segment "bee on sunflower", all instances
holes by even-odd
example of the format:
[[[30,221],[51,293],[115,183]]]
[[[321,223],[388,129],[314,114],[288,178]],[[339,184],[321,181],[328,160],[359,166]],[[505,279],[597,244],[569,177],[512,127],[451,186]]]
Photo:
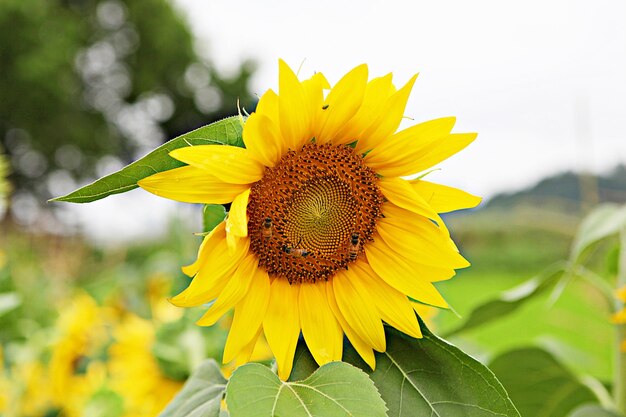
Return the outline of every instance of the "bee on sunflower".
[[[213,325],[225,313],[234,307],[234,316],[223,357],[224,362],[246,363],[262,333],[277,360],[278,374],[283,380],[290,376],[297,341],[301,334],[318,365],[342,359],[343,333],[371,368],[375,367],[374,351],[386,351],[384,322],[417,339],[422,335],[415,312],[416,302],[444,308],[448,305],[432,283],[454,277],[455,270],[470,265],[459,252],[439,214],[478,205],[480,198],[457,189],[418,179],[402,179],[426,170],[466,147],[475,139],[476,133],[451,133],[456,120],[452,117],[431,120],[398,131],[416,75],[398,90],[393,86],[391,74],[368,81],[368,67],[362,64],[349,72],[332,88],[321,72],[302,82],[281,59],[279,63],[279,90],[264,93],[243,127],[244,147],[204,145],[175,149],[169,155],[188,165],[153,175],[137,182],[143,189],[163,197],[189,203],[230,204],[230,214],[202,241],[196,261],[182,270],[193,279],[186,289],[170,300],[176,306],[191,307],[213,302],[198,324]]]

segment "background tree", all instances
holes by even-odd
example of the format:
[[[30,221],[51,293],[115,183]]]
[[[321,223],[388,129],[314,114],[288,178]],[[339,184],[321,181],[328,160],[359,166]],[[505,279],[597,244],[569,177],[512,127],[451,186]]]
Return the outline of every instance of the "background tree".
[[[234,113],[238,97],[246,110],[252,110],[256,101],[249,91],[248,83],[255,66],[251,61],[245,62],[230,77],[221,76],[209,59],[199,56],[194,49],[193,39],[187,24],[166,0],[3,0],[0,5],[0,137],[13,166],[12,180],[19,195],[30,194],[41,200],[70,189],[77,184],[134,159],[163,142],[184,132]]]

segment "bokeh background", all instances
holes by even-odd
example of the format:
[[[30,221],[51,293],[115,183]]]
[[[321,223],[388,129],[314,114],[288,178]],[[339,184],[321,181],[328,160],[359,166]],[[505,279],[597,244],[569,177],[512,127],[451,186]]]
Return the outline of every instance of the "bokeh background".
[[[430,180],[459,187],[485,198],[479,209],[447,216],[454,238],[473,265],[439,287],[458,313],[424,311],[436,334],[458,327],[473,307],[518,284],[567,256],[576,229],[584,215],[602,202],[626,203],[626,140],[622,123],[626,109],[626,3],[615,1],[444,1],[440,2],[362,1],[357,4],[325,0],[304,4],[282,0],[233,4],[224,0],[2,0],[0,8],[0,238],[0,416],[156,416],[196,365],[206,357],[220,358],[229,320],[209,329],[193,326],[201,311],[174,309],[165,299],[187,285],[179,267],[193,260],[203,225],[201,208],[165,201],[138,190],[83,206],[45,202],[117,169],[181,133],[237,112],[237,103],[250,113],[266,88],[277,88],[277,58],[283,58],[303,76],[322,70],[332,84],[353,67],[366,61],[372,77],[392,72],[398,85],[417,72],[421,73],[406,111],[407,124],[456,114],[458,131],[479,131],[477,142],[430,174]],[[489,326],[455,336],[453,342],[485,361],[510,348],[535,344],[546,348],[578,372],[609,381],[612,367],[610,306],[598,291],[581,280],[528,302],[513,315]],[[598,273],[611,277],[611,250],[596,260]],[[261,348],[254,357],[265,360],[269,353]]]

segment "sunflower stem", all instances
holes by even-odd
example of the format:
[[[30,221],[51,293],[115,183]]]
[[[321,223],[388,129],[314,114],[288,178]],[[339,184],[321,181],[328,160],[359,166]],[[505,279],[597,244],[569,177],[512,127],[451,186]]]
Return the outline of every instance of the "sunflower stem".
[[[616,406],[621,412],[626,414],[626,351],[622,351],[622,344],[626,338],[626,324],[616,323],[616,354],[614,378],[614,397]],[[617,276],[617,289],[626,286],[626,227],[620,231],[620,245],[619,260]],[[618,299],[616,303],[616,311],[620,311],[626,307],[624,301]]]

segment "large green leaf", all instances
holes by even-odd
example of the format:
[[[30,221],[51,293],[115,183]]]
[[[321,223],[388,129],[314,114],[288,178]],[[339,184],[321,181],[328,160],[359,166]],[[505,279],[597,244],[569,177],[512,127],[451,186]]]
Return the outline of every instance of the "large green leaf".
[[[582,222],[578,230],[572,245],[571,260],[576,262],[584,251],[593,244],[605,238],[616,234],[626,226],[626,206],[621,206],[613,204],[604,204],[599,206],[586,216]]]
[[[194,372],[174,399],[159,416],[162,417],[219,417],[221,402],[226,385],[226,381],[222,375],[220,369],[215,360],[211,359],[204,362]]]
[[[491,362],[490,367],[505,387],[523,416],[532,417],[543,417],[566,416],[577,407],[586,403],[597,403],[598,401],[593,392],[574,375],[560,364],[550,353],[538,348],[530,347],[507,352],[497,357]]]
[[[565,263],[557,263],[533,278],[516,287],[501,293],[497,299],[490,300],[477,306],[471,311],[467,320],[458,327],[445,334],[446,338],[459,333],[502,318],[514,312],[526,302],[542,293],[553,286],[563,274]]]
[[[113,194],[122,193],[137,188],[137,181],[156,173],[184,166],[185,164],[172,158],[168,155],[172,150],[183,147],[195,145],[220,144],[243,147],[242,132],[242,123],[239,116],[232,116],[194,130],[169,141],[143,157],[120,170],[97,180],[67,195],[50,200],[77,203],[86,203],[101,199]]]
[[[568,417],[623,417],[623,414],[618,414],[617,412],[608,410],[596,405],[583,405],[572,412]]]
[[[282,382],[268,367],[258,364],[249,364],[236,369],[227,385],[226,400],[231,417],[311,417],[316,416],[349,417],[387,417],[385,404],[370,379],[360,370],[346,363],[332,362],[320,368],[307,378],[297,382]]]
[[[424,337],[420,339],[411,338],[390,327],[385,328],[387,344],[386,352],[376,354],[376,368],[373,372],[363,361],[351,345],[346,340],[344,348],[343,360],[356,366],[368,373],[386,404],[389,417],[423,416],[442,417],[520,417],[518,413],[505,390],[489,369],[454,346],[435,336],[421,323]],[[303,377],[317,366],[302,342],[297,349],[292,376]]]

